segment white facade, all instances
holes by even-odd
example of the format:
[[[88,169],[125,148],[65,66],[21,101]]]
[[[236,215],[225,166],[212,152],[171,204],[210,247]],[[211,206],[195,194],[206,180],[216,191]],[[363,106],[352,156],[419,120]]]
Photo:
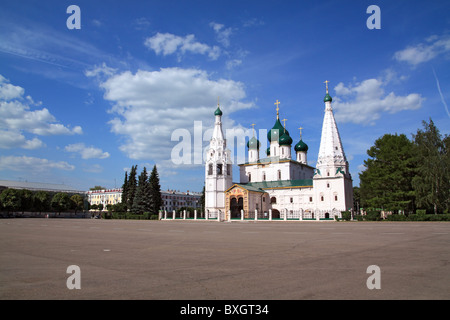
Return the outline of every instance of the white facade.
[[[226,142],[223,136],[221,124],[221,110],[217,108],[215,126],[208,153],[205,170],[206,182],[205,192],[206,210],[211,213],[226,210],[225,216],[229,218],[248,217],[259,211],[258,215],[267,216],[268,210],[272,213],[271,217],[289,219],[315,219],[341,217],[341,211],[351,210],[353,203],[352,179],[349,170],[349,166],[344,151],[331,106],[332,98],[328,95],[328,88],[324,99],[325,109],[317,164],[316,169],[307,164],[307,153],[308,147],[303,141],[300,134],[300,140],[295,146],[295,159],[291,158],[292,140],[288,131],[280,122],[277,102],[277,116],[275,124],[269,132],[267,137],[270,143],[267,158],[259,159],[259,141],[254,137],[248,142],[248,162],[240,165],[240,183],[232,185],[229,152],[226,148]]]
[[[276,157],[271,157],[257,163],[240,164],[240,183],[271,181],[291,180],[312,179],[314,171],[314,168],[290,159],[279,159]]]
[[[232,166],[230,152],[226,146],[226,140],[223,135],[221,118],[222,113],[218,105],[218,107],[215,112],[215,124],[213,134],[210,142],[210,146],[207,152],[207,158],[205,168],[205,211],[212,217],[225,212],[225,192],[232,184]]]
[[[210,197],[220,198],[220,205],[226,201],[226,208],[230,215],[235,218],[241,210],[245,211],[244,216],[248,217],[255,208],[259,208],[264,216],[270,209],[273,216],[288,219],[302,218],[313,219],[341,217],[341,211],[351,210],[353,203],[352,179],[349,170],[349,166],[344,151],[331,106],[332,98],[328,95],[328,88],[324,99],[325,109],[317,164],[316,169],[308,165],[307,158],[308,147],[303,141],[300,134],[300,140],[295,146],[295,159],[291,157],[292,140],[287,130],[280,122],[278,108],[279,103],[277,100],[277,116],[275,124],[268,134],[269,145],[267,158],[259,159],[259,141],[254,137],[248,142],[248,163],[240,164],[240,183],[230,187],[231,183],[223,181],[213,175],[206,175],[206,181],[212,185],[229,186],[228,189],[210,188]],[[222,190],[226,190],[226,197],[219,197]],[[234,190],[235,186],[248,192]],[[211,151],[216,150],[211,141]],[[213,161],[208,159],[207,165]]]
[[[316,168],[317,168],[313,179],[315,192],[316,204],[317,208],[322,210],[333,209],[341,211],[345,211],[353,206],[353,196],[352,179],[349,170],[349,165],[345,155],[331,105],[332,99],[329,95],[328,90],[324,100],[325,104],[325,112],[322,129],[321,141]]]

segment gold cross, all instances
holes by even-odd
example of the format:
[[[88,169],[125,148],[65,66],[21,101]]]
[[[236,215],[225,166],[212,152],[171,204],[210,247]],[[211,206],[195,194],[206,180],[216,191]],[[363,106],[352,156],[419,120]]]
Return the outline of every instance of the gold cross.
[[[281,120],[284,122],[284,129],[285,127],[285,122],[288,120],[286,119]]]
[[[253,137],[254,135],[254,128],[255,124],[251,124],[253,131],[252,129],[253,133]]]
[[[276,99],[276,103],[273,104],[277,105],[276,112],[277,110],[277,117],[278,119],[279,111],[279,106],[280,102],[277,100]]]
[[[329,81],[327,79],[324,83],[326,84],[326,93],[328,93],[328,85]]]
[[[301,127],[297,129],[301,130],[300,131],[300,140],[302,140],[302,129],[304,128]]]
[[[218,107],[220,104],[219,98],[220,98],[218,95]]]

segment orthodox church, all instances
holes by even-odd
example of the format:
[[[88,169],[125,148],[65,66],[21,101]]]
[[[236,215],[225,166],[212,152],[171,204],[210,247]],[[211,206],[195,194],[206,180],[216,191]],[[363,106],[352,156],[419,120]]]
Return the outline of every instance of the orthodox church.
[[[260,158],[260,141],[254,136],[247,142],[248,154],[248,162],[239,164],[240,183],[232,183],[232,164],[230,152],[223,134],[221,120],[222,112],[219,105],[215,111],[215,125],[207,155],[205,170],[205,210],[209,217],[221,220],[240,219],[298,219],[303,220],[332,219],[336,216],[341,217],[341,212],[353,208],[353,192],[351,175],[331,106],[332,99],[328,92],[328,81],[326,81],[326,94],[324,100],[325,106],[320,145],[316,168],[309,166],[307,160],[308,146],[302,139],[300,130],[300,140],[294,146],[295,155],[291,154],[293,142],[288,130],[281,123],[279,117],[279,101],[275,102],[277,114],[274,125],[266,135],[270,145],[265,152],[268,157]]]

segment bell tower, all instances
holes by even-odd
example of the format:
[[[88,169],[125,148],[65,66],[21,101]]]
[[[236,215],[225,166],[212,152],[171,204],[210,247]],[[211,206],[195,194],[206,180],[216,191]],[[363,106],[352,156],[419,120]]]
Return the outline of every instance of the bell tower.
[[[345,155],[331,105],[332,99],[328,91],[328,81],[325,81],[326,85],[326,94],[324,99],[325,107],[320,146],[315,173],[313,179],[317,209],[329,211],[335,210],[337,212],[348,210],[352,208],[353,204],[353,196],[352,179],[349,170],[349,165]]]
[[[225,217],[225,191],[232,186],[232,165],[230,151],[226,145],[226,140],[223,134],[221,118],[222,114],[219,103],[214,113],[215,117],[215,121],[214,128],[209,148],[207,152],[207,158],[205,166],[205,210],[208,215],[208,218],[216,218],[219,214],[221,219]]]

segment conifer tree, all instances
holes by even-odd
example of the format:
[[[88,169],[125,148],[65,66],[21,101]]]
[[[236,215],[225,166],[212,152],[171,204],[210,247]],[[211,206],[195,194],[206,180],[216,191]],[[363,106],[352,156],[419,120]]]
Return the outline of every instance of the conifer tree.
[[[127,197],[127,208],[130,212],[132,209],[133,203],[136,191],[137,185],[136,177],[137,165],[133,166],[132,167],[128,178]]]
[[[135,214],[142,214],[148,210],[150,206],[149,205],[149,200],[147,196],[149,187],[148,176],[147,171],[145,166],[143,170],[139,176],[135,195],[132,207],[132,212]]]
[[[126,170],[125,175],[124,182],[122,186],[122,203],[125,204],[125,211],[126,209],[126,208],[128,200],[128,177],[127,172]]]
[[[160,185],[159,177],[156,166],[155,164],[154,166],[149,179],[150,188],[149,193],[151,197],[150,209],[149,212],[153,215],[157,215],[159,211],[162,204],[161,188]]]

